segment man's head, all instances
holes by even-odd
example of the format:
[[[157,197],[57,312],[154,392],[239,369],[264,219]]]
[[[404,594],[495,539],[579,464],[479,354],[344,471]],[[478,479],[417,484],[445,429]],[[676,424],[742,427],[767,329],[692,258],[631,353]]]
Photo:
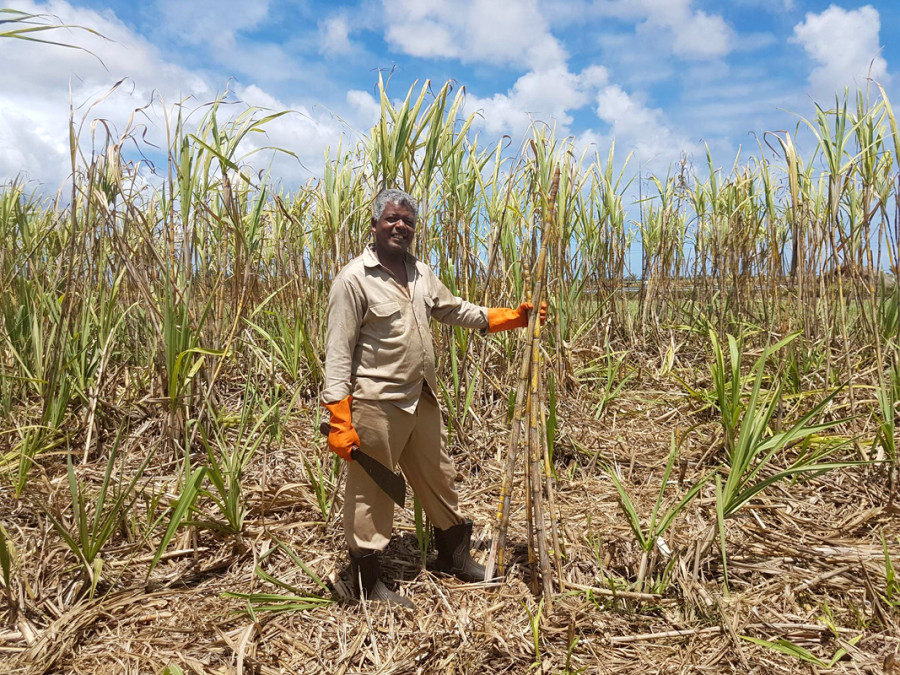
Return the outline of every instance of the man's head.
[[[393,259],[398,260],[404,257],[413,239],[417,217],[417,203],[410,195],[400,190],[390,189],[381,192],[374,200],[371,227],[373,233],[376,252],[382,261]]]
[[[409,194],[399,189],[385,189],[376,196],[373,203],[372,211],[372,220],[376,221],[380,219],[387,204],[392,203],[399,205],[406,205],[417,219],[418,202]]]

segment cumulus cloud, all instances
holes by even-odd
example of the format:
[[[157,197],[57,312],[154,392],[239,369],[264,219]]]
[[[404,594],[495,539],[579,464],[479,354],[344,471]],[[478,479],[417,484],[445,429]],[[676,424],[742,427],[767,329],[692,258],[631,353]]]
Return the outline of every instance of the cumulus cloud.
[[[110,12],[101,13],[74,7],[60,0],[41,4],[27,1],[17,3],[23,12],[52,15],[61,23],[88,27],[102,34],[105,39],[85,31],[62,29],[44,35],[58,41],[78,45],[91,52],[12,40],[0,40],[0,60],[4,65],[0,75],[0,183],[22,174],[45,182],[53,190],[68,173],[68,124],[70,93],[77,123],[85,116],[108,119],[116,133],[121,133],[134,110],[150,102],[157,91],[173,102],[190,95],[206,99],[214,93],[205,79],[164,60],[150,44],[136,36]],[[128,78],[115,94],[97,103],[122,78]],[[150,137],[158,144],[164,136],[150,132]]]
[[[532,68],[547,68],[564,64],[566,57],[565,51],[560,43],[550,32],[536,0],[520,0],[514,3],[497,2],[493,0],[384,0],[386,29],[385,40],[392,49],[417,57],[432,58],[452,58],[467,62],[522,65]]]
[[[801,45],[810,57],[818,64],[811,72],[809,78],[810,92],[814,97],[827,99],[845,87],[865,87],[865,78],[870,77],[882,83],[890,79],[886,61],[880,54],[881,50],[879,45],[880,17],[878,11],[869,5],[853,10],[847,10],[832,4],[828,9],[818,14],[807,13],[804,21],[795,26],[792,41]]]
[[[615,142],[620,151],[633,152],[637,160],[643,163],[663,167],[679,159],[682,153],[694,154],[701,149],[699,145],[685,137],[667,124],[662,110],[648,107],[636,96],[629,94],[619,86],[613,84],[605,87],[598,93],[596,112],[599,119],[609,125],[609,131],[604,137]]]
[[[320,53],[331,56],[351,53],[354,50],[349,38],[350,27],[346,17],[341,15],[335,15],[326,19],[319,23],[320,46],[319,49]]]
[[[591,7],[593,12],[626,20],[638,21],[637,33],[651,44],[658,42],[666,45],[673,54],[689,59],[706,59],[723,57],[732,51],[735,37],[734,32],[722,16],[694,8],[693,0],[596,0]]]
[[[269,15],[269,0],[217,0],[214,10],[204,2],[186,2],[182,0],[157,0],[156,6],[159,17],[167,31],[178,36],[184,41],[191,44],[213,45],[219,48],[229,48],[235,45],[237,33],[257,27]]]
[[[262,79],[270,82],[286,80],[290,75],[286,69],[278,67],[260,68],[260,64],[284,64],[289,62],[289,56],[280,45],[258,39],[250,39],[246,35],[263,25],[270,16],[270,0],[217,0],[214,8],[207,2],[176,0],[157,0],[146,11],[155,18],[158,30],[162,35],[175,38],[179,48],[189,47],[213,57],[219,67],[226,67],[230,73]]]
[[[62,23],[89,27],[107,38],[76,30],[61,30],[44,36],[83,47],[94,53],[16,40],[0,40],[0,178],[0,185],[19,176],[43,183],[44,189],[55,191],[69,174],[68,129],[70,90],[77,124],[87,119],[80,142],[88,154],[91,150],[91,119],[105,119],[116,139],[126,130],[130,118],[143,127],[135,134],[147,154],[164,160],[166,137],[164,104],[169,111],[172,105],[184,100],[186,110],[197,108],[224,93],[229,80],[180,66],[120,21],[111,11],[98,12],[73,6],[61,0],[44,3],[21,0],[17,7],[24,12],[53,15]],[[326,146],[336,147],[341,135],[351,133],[348,124],[371,123],[373,101],[362,92],[349,96],[340,118],[327,109],[304,106],[302,102],[282,99],[259,86],[233,82],[232,95],[245,103],[274,111],[286,109],[297,111],[276,119],[250,148],[266,145],[283,147],[297,154],[303,164],[285,156],[277,156],[277,169],[287,182],[297,183],[320,170]],[[222,116],[235,115],[246,108],[241,104],[222,107]],[[255,167],[266,168],[270,154],[260,153],[253,159]],[[114,83],[124,79],[123,85],[107,96]],[[191,116],[191,123],[198,121],[200,114]]]
[[[557,66],[549,69],[531,71],[520,77],[507,93],[498,93],[491,97],[467,96],[465,105],[467,113],[478,112],[482,115],[479,125],[489,133],[497,135],[508,134],[516,138],[521,137],[533,120],[559,124],[561,133],[566,133],[568,125],[572,122],[571,111],[581,108],[588,104],[599,88],[608,81],[608,72],[601,66],[592,66],[577,74],[571,73],[566,66]]]
[[[693,13],[685,12],[677,14],[661,24],[664,28],[671,30],[674,37],[673,51],[677,54],[690,58],[713,58],[725,55],[731,50],[730,44],[732,39],[731,32],[724,20],[719,16],[710,15],[702,11],[697,11]],[[652,25],[656,22],[648,20],[648,25]]]
[[[345,149],[356,140],[356,132],[341,118],[327,111],[302,104],[291,104],[278,98],[254,85],[239,87],[235,90],[241,101],[249,105],[275,111],[290,110],[287,114],[270,121],[264,126],[264,133],[249,137],[241,144],[240,153],[254,153],[248,162],[255,171],[269,171],[274,178],[282,180],[288,189],[296,189],[300,183],[312,176],[320,175],[326,158],[326,150],[330,149],[332,157],[342,137],[350,139],[350,143],[344,142]],[[347,94],[347,109],[343,112],[355,120],[363,120],[367,128],[374,123],[372,116],[374,109],[376,119],[380,112],[380,105],[366,92],[352,91]],[[291,155],[274,148],[288,150],[297,157]]]
[[[367,92],[359,90],[350,90],[347,94],[347,102],[355,112],[356,128],[360,130],[367,130],[374,126],[380,118],[381,110],[381,106],[380,102]]]

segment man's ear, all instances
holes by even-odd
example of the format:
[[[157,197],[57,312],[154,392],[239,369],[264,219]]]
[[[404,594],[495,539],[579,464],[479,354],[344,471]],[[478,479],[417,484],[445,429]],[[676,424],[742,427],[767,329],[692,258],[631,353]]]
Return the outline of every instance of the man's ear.
[[[375,217],[373,215],[370,220],[370,229],[374,231],[377,221]]]

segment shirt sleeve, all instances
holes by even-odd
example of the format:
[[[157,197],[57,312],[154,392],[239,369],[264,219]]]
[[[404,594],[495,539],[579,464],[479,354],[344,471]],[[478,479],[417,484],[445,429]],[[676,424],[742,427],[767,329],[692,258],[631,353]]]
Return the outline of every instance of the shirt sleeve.
[[[325,384],[322,394],[322,403],[332,403],[342,400],[352,393],[352,365],[364,309],[362,299],[344,275],[339,275],[334,281],[330,290],[327,311],[325,367]]]
[[[464,300],[451,292],[429,268],[427,272],[429,279],[430,296],[433,302],[430,316],[443,323],[467,328],[482,329],[488,328],[487,309]]]

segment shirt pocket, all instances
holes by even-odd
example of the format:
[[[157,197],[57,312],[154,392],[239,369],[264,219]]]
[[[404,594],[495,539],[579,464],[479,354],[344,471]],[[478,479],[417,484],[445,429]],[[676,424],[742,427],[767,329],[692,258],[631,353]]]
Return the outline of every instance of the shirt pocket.
[[[364,317],[364,324],[368,333],[374,337],[384,339],[402,332],[402,320],[400,302],[386,302],[374,305],[370,305]]]

